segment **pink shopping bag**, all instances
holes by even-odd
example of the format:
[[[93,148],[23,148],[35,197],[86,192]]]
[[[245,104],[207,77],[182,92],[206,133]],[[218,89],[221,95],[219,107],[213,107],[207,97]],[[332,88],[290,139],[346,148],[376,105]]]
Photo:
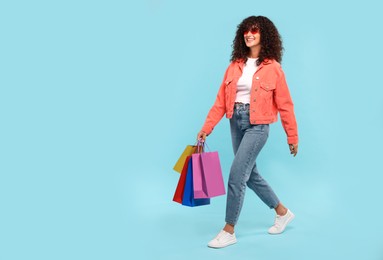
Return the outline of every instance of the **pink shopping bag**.
[[[194,198],[210,198],[226,194],[225,189],[219,157],[218,152],[204,152],[202,153],[197,153],[192,155],[193,178],[193,182]]]

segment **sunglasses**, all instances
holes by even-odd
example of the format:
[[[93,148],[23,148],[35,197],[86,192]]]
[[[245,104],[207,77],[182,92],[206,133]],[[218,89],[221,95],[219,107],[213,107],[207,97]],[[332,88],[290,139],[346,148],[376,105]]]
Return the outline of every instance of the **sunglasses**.
[[[252,33],[250,34],[254,34],[259,33],[259,29],[255,27],[253,28],[252,28],[249,30],[244,31],[244,35],[247,35],[249,31],[250,32]]]

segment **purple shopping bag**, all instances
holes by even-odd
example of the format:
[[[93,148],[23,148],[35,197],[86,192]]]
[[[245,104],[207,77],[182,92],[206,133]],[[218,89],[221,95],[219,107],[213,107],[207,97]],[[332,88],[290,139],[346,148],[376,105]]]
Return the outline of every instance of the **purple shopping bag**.
[[[217,196],[223,195],[226,193],[224,184],[220,162],[218,152],[204,152],[202,153],[192,154],[193,180],[194,198],[211,198]]]

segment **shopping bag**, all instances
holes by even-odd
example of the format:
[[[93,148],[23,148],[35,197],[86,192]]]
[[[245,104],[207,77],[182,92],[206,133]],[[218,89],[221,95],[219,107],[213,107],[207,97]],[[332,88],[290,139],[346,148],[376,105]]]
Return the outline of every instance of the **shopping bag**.
[[[192,155],[193,173],[193,184],[194,198],[211,198],[217,196],[223,195],[226,193],[225,190],[224,182],[218,152],[204,152],[202,153],[196,153]]]
[[[183,197],[185,184],[189,161],[191,158],[191,156],[187,156],[185,161],[177,186],[173,199],[173,201],[177,202],[181,204],[182,204],[182,199]]]
[[[206,183],[206,181],[202,167],[201,157],[201,153],[196,153],[191,156],[193,158],[192,162],[193,176],[193,187],[194,197],[197,198],[208,198]]]
[[[196,152],[197,146],[195,145],[187,145],[183,152],[177,161],[173,168],[175,171],[181,173],[184,165],[185,163],[186,157],[191,155]]]
[[[192,161],[192,157],[188,162],[188,166],[187,170],[186,181],[184,186],[184,190],[182,202],[182,205],[194,207],[196,206],[209,205],[210,203],[210,198],[207,198],[197,199],[194,197],[193,184],[193,178]]]

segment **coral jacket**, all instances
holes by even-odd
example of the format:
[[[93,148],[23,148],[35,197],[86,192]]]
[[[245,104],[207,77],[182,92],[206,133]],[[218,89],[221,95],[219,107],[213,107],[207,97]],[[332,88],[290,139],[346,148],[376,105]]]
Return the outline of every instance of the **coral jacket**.
[[[253,80],[250,95],[250,108],[249,112],[251,124],[269,124],[278,121],[278,111],[280,114],[282,124],[287,136],[287,140],[289,144],[298,144],[298,136],[297,125],[294,112],[294,107],[286,81],[285,76],[280,64],[274,60],[264,60],[259,66],[253,76]],[[218,122],[222,119],[225,113],[227,118],[232,118],[236,96],[237,87],[237,83],[242,74],[244,62],[240,61],[235,61],[228,66],[214,104],[210,110],[203,126],[202,131],[209,135]]]

